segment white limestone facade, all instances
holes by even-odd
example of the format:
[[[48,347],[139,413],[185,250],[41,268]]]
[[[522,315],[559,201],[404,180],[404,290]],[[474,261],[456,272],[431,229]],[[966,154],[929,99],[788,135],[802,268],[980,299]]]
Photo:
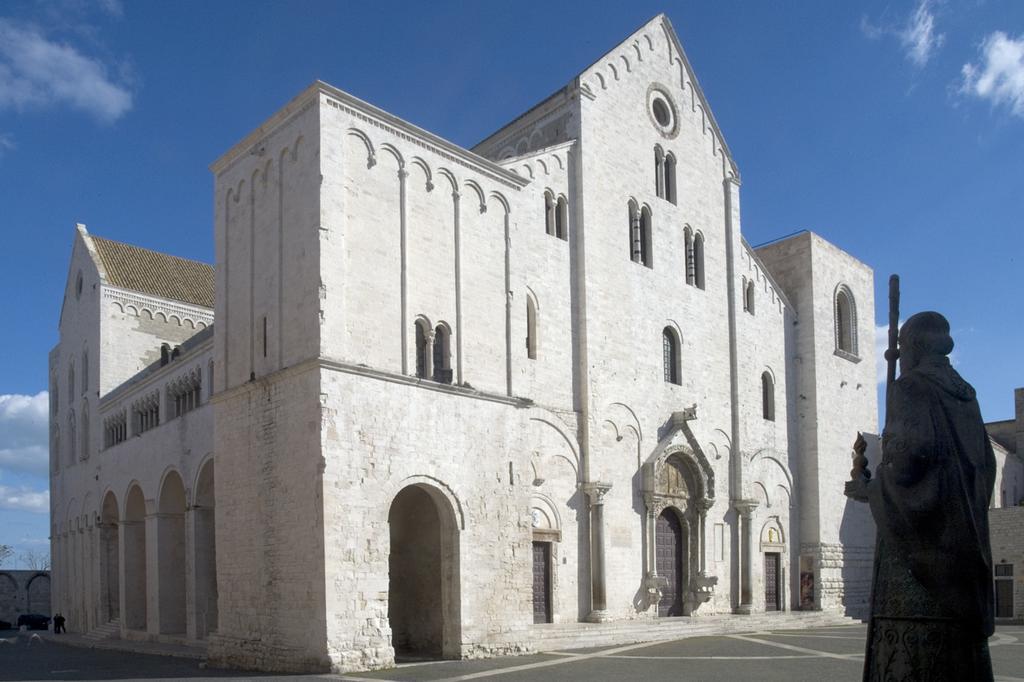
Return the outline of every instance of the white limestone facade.
[[[870,579],[870,520],[841,496],[856,432],[876,433],[873,273],[866,265],[808,231],[753,249],[742,236],[739,172],[667,17],[659,15],[553,95],[471,149],[462,148],[324,83],[315,83],[214,163],[215,326],[186,342],[170,323],[128,314],[127,301],[108,300],[83,230],[71,263],[99,288],[79,303],[72,274],[50,373],[61,382],[83,342],[98,349],[92,432],[151,396],[177,395],[180,373],[203,372],[200,407],[127,440],[54,472],[55,557],[67,537],[86,536],[55,572],[55,604],[74,603],[96,625],[118,614],[124,636],[207,638],[214,663],[272,670],[363,670],[391,665],[401,653],[459,658],[531,651],[548,623],[599,622],[799,609],[842,609]],[[98,547],[110,523],[117,527],[116,571]],[[174,612],[166,594],[179,588],[186,608]],[[161,366],[160,344],[182,348]],[[116,610],[106,587],[117,576]],[[117,516],[101,507],[115,494]]]

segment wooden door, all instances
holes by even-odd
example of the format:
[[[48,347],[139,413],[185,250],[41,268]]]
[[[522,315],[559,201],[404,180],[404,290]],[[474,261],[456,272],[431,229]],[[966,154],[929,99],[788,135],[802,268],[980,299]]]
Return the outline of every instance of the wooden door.
[[[551,623],[551,585],[550,552],[551,544],[546,542],[533,542],[533,623]]]
[[[683,536],[681,523],[678,517],[673,511],[665,509],[658,518],[656,526],[656,573],[667,581],[662,588],[662,594],[658,607],[658,615],[662,617],[683,615],[683,591],[682,587],[683,569]]]
[[[777,611],[781,609],[780,590],[780,553],[764,553],[765,611]]]

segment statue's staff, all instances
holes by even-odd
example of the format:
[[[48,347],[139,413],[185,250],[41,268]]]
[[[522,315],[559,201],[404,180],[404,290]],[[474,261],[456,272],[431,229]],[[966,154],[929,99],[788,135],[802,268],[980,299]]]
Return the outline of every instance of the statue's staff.
[[[888,346],[885,355],[887,362],[886,407],[888,412],[890,389],[896,378],[896,366],[899,355],[898,342],[898,326],[900,295],[898,275],[892,274],[889,280],[889,313]]]
[[[896,367],[899,356],[898,342],[899,324],[899,304],[900,300],[899,275],[893,274],[889,280],[889,312],[888,345],[885,355],[887,363],[886,399],[886,413],[889,414],[891,389],[896,379]],[[859,478],[870,479],[871,474],[867,467],[868,460],[864,454],[867,445],[861,433],[858,433],[854,448],[853,468],[851,472],[851,480],[858,480]]]

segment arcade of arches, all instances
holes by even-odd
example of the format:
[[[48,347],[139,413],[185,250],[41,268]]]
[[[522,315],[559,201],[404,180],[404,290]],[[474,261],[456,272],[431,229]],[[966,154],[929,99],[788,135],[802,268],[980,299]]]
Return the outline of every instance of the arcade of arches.
[[[139,483],[132,483],[124,495],[122,507],[114,490],[105,493],[97,516],[95,529],[90,527],[80,541],[67,531],[58,533],[55,556],[65,570],[88,564],[94,538],[97,569],[96,594],[83,589],[67,570],[59,572],[64,577],[56,587],[63,593],[61,602],[72,606],[64,612],[70,631],[84,631],[110,621],[119,621],[123,630],[176,638],[205,639],[217,626],[216,547],[214,489],[214,463],[211,458],[200,469],[190,505],[183,480],[178,472],[171,470],[163,477],[156,500],[148,500]]]

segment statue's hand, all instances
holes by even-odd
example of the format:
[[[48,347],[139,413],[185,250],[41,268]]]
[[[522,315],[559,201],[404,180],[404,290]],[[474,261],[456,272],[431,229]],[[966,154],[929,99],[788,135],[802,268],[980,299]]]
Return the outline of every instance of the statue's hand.
[[[844,489],[844,494],[851,499],[860,502],[868,502],[868,479],[861,477],[846,482]]]

